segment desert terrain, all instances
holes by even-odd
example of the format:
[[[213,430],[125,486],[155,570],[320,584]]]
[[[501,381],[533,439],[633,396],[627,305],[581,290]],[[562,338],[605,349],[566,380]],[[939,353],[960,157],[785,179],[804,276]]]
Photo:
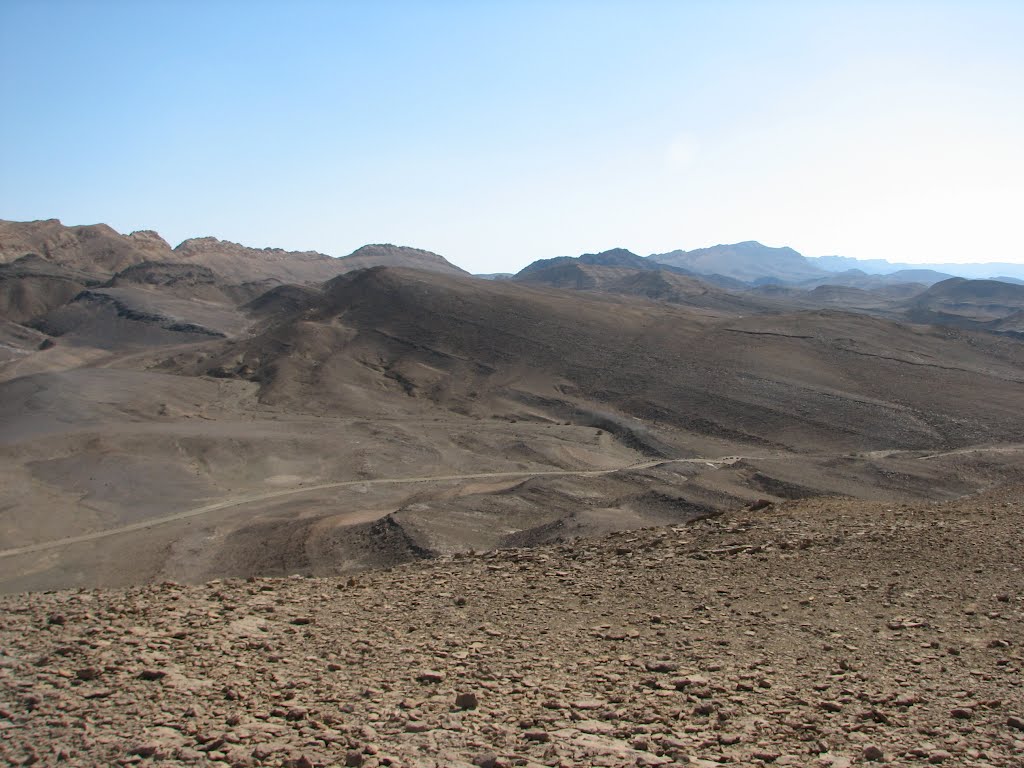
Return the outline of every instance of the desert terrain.
[[[708,519],[535,547],[442,557],[349,577],[224,579],[193,587],[170,582],[112,590],[80,590],[0,598],[0,726],[5,734],[0,753],[10,764],[304,766],[527,766],[788,765],[792,766],[919,765],[1020,766],[1024,760],[1024,687],[1021,499],[1019,486],[951,502],[902,504],[823,499],[786,502],[757,512],[735,511]]]
[[[476,278],[425,249],[373,244],[342,258],[195,238],[173,248],[153,231],[119,234],[105,225],[69,226],[51,221],[0,223],[0,662],[0,720],[6,760],[23,764],[431,765],[894,764],[1020,765],[1022,758],[1020,503],[1024,457],[1024,346],[1019,331],[1024,285],[911,271],[881,277],[828,272],[793,251],[746,243],[642,258],[623,249],[545,260],[503,279]]]

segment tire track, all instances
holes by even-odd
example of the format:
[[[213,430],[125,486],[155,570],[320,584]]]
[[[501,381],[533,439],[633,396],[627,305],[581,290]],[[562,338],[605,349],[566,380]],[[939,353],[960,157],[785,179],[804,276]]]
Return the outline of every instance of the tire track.
[[[104,530],[12,548],[0,551],[0,558],[29,554],[138,531],[250,503],[260,502],[293,495],[324,490],[357,486],[393,485],[486,479],[546,477],[557,476],[599,476],[618,472],[651,468],[662,464],[683,462],[715,464],[723,461],[703,458],[688,458],[684,459],[660,459],[608,469],[592,470],[559,470],[492,472],[433,476],[421,476],[398,478],[383,478],[341,481],[238,496],[164,516]]]

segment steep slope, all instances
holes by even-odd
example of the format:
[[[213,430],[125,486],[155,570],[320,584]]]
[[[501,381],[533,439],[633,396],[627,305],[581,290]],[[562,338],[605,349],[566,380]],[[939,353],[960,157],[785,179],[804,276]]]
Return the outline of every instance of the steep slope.
[[[1024,348],[1012,341],[902,325],[856,315],[822,312],[711,321],[681,307],[538,289],[517,283],[468,280],[395,269],[373,269],[333,280],[316,308],[205,360],[180,358],[167,364],[184,372],[198,373],[231,360],[253,373],[265,402],[321,412],[371,412],[382,396],[400,404],[432,403],[463,413],[489,415],[518,403],[552,419],[565,419],[578,410],[606,409],[624,432],[631,418],[679,430],[764,445],[861,449],[953,445],[982,440],[1010,439],[1024,430],[1024,417],[1019,408],[1019,387],[1024,378]]]
[[[110,275],[146,260],[166,260],[170,255],[170,246],[154,232],[142,231],[123,236],[104,224],[64,227],[58,219],[31,222],[17,222],[0,220],[0,262],[7,263],[31,253],[37,254],[47,261],[92,275]]]
[[[184,299],[195,299],[226,304],[235,304],[241,295],[246,301],[255,298],[251,291],[229,284],[207,266],[196,264],[183,264],[168,262],[142,262],[118,273],[103,286],[107,288],[123,288],[142,287]]]
[[[299,312],[312,305],[322,292],[318,287],[285,284],[271,289],[260,294],[244,305],[245,309],[257,317],[262,318],[282,318]]]
[[[66,343],[98,349],[122,352],[141,347],[149,347],[226,337],[241,332],[249,322],[233,306],[224,303],[178,298],[170,294],[132,287],[109,287],[82,291],[70,302],[34,319],[31,326]]]
[[[291,252],[273,248],[255,249],[210,237],[187,240],[173,250],[156,232],[142,231],[122,236],[106,225],[66,227],[55,219],[35,222],[0,221],[0,319],[29,325],[74,343],[79,349],[113,350],[184,342],[198,334],[212,337],[235,334],[248,324],[235,308],[285,284],[317,285],[346,272],[382,264],[458,274],[465,274],[438,255],[423,250],[385,245],[365,246],[342,260],[314,252]],[[258,316],[267,313],[275,304],[272,296],[257,311]]]
[[[4,364],[28,355],[42,347],[48,346],[53,343],[43,334],[35,330],[7,320],[0,319],[0,372]]]
[[[17,323],[25,323],[71,301],[87,285],[97,285],[99,278],[47,261],[33,253],[0,265],[0,318]]]

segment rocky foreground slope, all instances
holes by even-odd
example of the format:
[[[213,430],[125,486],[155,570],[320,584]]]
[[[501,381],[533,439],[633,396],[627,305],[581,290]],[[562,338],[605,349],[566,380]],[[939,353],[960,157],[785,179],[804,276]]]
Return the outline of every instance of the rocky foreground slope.
[[[417,563],[352,579],[261,579],[222,581],[195,587],[168,584],[117,590],[0,596],[0,759],[12,764],[297,766],[748,765],[846,766],[852,764],[1014,766],[1024,765],[1024,584],[1020,488],[938,505],[910,507],[835,500],[809,500],[672,527],[615,534],[603,539]]]

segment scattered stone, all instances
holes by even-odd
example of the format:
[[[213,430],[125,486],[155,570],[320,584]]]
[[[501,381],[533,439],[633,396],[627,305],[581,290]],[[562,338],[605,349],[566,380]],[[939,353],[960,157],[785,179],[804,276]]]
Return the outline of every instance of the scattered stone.
[[[335,590],[342,580],[253,578],[193,586],[161,585],[0,597],[0,764],[139,766],[154,764],[256,768],[260,765],[377,768],[420,765],[487,768],[759,765],[824,768],[886,763],[1013,767],[1024,752],[1024,727],[1017,697],[1024,621],[1016,595],[1004,606],[994,598],[1019,576],[1005,558],[978,559],[988,542],[999,541],[999,552],[1019,551],[1024,538],[1016,521],[993,536],[991,507],[973,530],[973,511],[870,506],[871,514],[852,513],[853,501],[787,501],[787,515],[756,516],[756,526],[736,511],[721,518],[588,540],[409,564],[362,575],[360,589]],[[935,550],[963,571],[963,583],[933,569]],[[316,619],[316,632],[291,624],[295,611]],[[66,628],[46,627],[53,614],[66,615]],[[985,595],[976,618],[961,609]]]
[[[137,745],[130,750],[129,754],[145,758],[155,757],[160,752],[160,745],[153,742],[149,742]]]
[[[884,758],[884,752],[877,745],[866,745],[862,751],[863,758],[867,761],[874,762],[881,762]]]

